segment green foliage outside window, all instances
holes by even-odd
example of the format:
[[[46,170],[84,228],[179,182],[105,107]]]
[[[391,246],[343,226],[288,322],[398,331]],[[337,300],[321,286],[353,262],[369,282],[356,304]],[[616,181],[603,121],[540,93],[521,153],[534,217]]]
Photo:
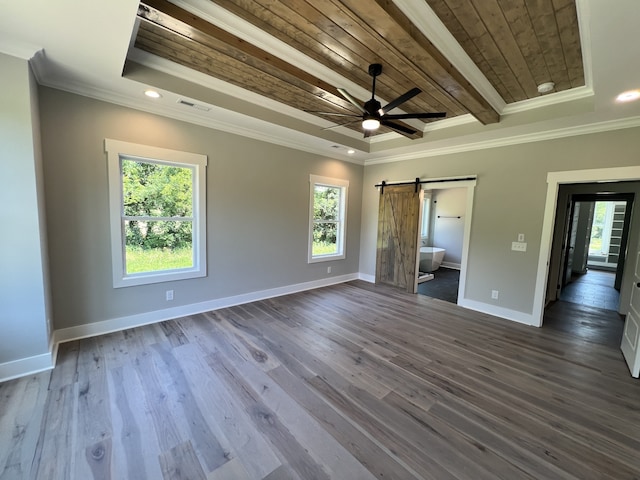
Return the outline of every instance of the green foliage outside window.
[[[317,255],[332,254],[337,253],[338,245],[337,246],[338,224],[340,220],[340,206],[341,188],[320,185],[316,185],[314,191],[314,213],[312,254]]]
[[[601,201],[599,202],[595,202],[594,214],[589,249],[589,253],[593,255],[598,255],[604,253],[602,250],[603,235],[607,212],[607,208],[608,202]]]
[[[131,160],[122,160],[122,171],[123,198],[127,257],[127,273],[191,267],[193,198],[193,171],[188,168]],[[134,259],[145,258],[143,264],[136,267]],[[175,258],[182,258],[176,264]]]

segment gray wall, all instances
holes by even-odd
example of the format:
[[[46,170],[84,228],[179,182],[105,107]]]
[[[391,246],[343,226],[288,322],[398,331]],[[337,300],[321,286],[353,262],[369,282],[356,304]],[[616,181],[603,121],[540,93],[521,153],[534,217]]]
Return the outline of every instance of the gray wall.
[[[3,87],[0,91],[0,131],[1,159],[3,180],[0,195],[2,235],[0,235],[0,364],[47,354],[49,345],[46,241],[44,222],[42,182],[37,111],[37,92],[27,61],[0,53],[0,66]]]
[[[54,321],[57,329],[307,282],[358,272],[363,167],[173,120],[47,88],[41,88],[41,113]],[[208,155],[207,180],[207,250],[208,274],[206,278],[114,289],[112,283],[107,194],[107,163],[103,145],[107,138]],[[346,260],[307,264],[307,251],[309,201],[309,173],[350,180],[347,225]],[[169,289],[174,290],[174,301],[166,302],[164,292]],[[330,264],[333,272],[326,273]]]
[[[474,174],[478,176],[475,191],[466,282],[466,299],[528,314],[532,313],[537,269],[547,188],[547,172],[636,165],[640,163],[639,147],[640,129],[636,128],[532,143],[369,166],[364,169],[360,271],[366,275],[375,275],[375,259],[378,192],[373,186],[383,180],[390,182],[415,178],[464,176]],[[517,241],[517,233],[524,233],[529,247],[525,253],[510,251],[511,241]],[[491,300],[491,289],[500,290],[500,300]]]

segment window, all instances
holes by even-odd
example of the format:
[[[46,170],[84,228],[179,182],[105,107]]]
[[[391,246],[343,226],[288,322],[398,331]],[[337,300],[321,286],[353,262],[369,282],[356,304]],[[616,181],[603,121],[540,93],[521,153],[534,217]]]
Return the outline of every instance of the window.
[[[308,259],[309,263],[345,258],[346,208],[349,181],[310,175],[310,217],[309,250]]]
[[[431,219],[431,214],[432,192],[424,190],[424,194],[421,227],[421,239],[425,242],[430,241]]]
[[[206,276],[205,172],[207,156],[105,139],[108,162],[111,239],[114,288],[199,277]]]

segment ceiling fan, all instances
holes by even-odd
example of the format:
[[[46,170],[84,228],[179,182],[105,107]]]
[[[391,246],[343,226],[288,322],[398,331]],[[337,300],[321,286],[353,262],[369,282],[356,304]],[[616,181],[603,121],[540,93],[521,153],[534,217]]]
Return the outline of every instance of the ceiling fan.
[[[446,116],[446,112],[391,114],[387,113],[422,92],[419,88],[414,88],[401,95],[383,107],[375,97],[376,77],[382,73],[382,64],[370,64],[368,71],[369,75],[373,77],[371,99],[366,102],[362,105],[343,88],[338,88],[339,93],[357,109],[360,113],[354,113],[348,114],[325,112],[308,112],[323,115],[349,117],[356,117],[357,119],[338,125],[327,128],[334,128],[340,126],[344,126],[361,121],[365,139],[370,136],[381,124],[404,135],[412,136],[418,131],[408,126],[396,122],[393,120],[416,119],[423,119],[442,118]]]

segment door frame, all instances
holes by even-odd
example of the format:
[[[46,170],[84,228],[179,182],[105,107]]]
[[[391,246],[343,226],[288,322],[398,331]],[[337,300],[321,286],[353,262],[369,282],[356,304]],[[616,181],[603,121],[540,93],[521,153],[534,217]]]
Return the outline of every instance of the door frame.
[[[556,217],[558,190],[560,184],[604,182],[640,181],[640,166],[630,166],[583,170],[548,172],[547,177],[547,191],[543,221],[536,279],[532,317],[532,324],[539,327],[543,325],[543,320],[551,251],[554,224]]]
[[[429,183],[422,184],[422,190],[439,190],[455,188],[466,188],[466,204],[465,208],[463,240],[459,279],[457,304],[461,305],[465,296],[467,270],[470,240],[471,226],[474,201],[474,196],[477,180],[476,178],[464,180],[456,180],[456,177],[439,178],[429,179]],[[462,178],[469,178],[473,176],[466,176]]]
[[[633,213],[633,208],[636,198],[635,193],[615,192],[608,192],[606,193],[575,193],[570,195],[570,202],[572,205],[572,212],[571,216],[573,217],[573,205],[578,202],[596,202],[600,201],[609,202],[624,202],[626,203],[619,257],[615,273],[614,289],[620,290],[622,281],[623,271],[624,265],[626,261],[626,253],[630,228],[631,220]],[[560,273],[560,275],[567,274],[565,265]]]

